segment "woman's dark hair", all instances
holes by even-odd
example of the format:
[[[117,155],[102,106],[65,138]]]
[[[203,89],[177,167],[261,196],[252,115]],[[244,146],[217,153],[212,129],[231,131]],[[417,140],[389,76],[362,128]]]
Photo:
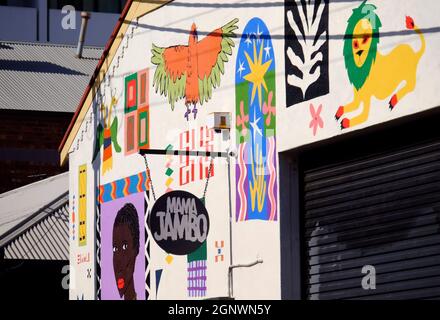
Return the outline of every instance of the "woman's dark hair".
[[[114,227],[124,224],[128,226],[132,236],[134,248],[138,254],[139,250],[139,219],[137,211],[135,207],[132,203],[126,203],[118,212],[115,219],[114,223]]]

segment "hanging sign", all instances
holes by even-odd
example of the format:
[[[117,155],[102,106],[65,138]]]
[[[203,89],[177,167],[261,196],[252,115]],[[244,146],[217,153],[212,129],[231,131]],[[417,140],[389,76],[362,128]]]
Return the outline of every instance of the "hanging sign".
[[[160,197],[155,203],[151,211],[149,219],[149,224],[152,235],[156,242],[162,249],[168,253],[176,255],[186,255],[191,253],[198,249],[205,241],[207,237],[209,229],[209,218],[206,208],[200,199],[191,193],[184,191],[171,191]]]

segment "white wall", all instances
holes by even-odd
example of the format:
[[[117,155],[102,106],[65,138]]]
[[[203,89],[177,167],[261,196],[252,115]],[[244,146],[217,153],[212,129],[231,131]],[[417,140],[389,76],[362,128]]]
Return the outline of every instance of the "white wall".
[[[362,1],[330,2],[329,11],[329,78],[330,92],[323,96],[286,107],[284,20],[284,7],[282,1],[222,1],[223,7],[218,7],[219,1],[176,1],[140,18],[138,27],[134,29],[133,38],[125,37],[122,44],[129,43],[122,56],[122,45],[109,70],[119,61],[109,85],[101,85],[105,103],[109,104],[112,87],[119,101],[114,112],[119,122],[118,141],[123,151],[117,154],[113,149],[113,168],[103,175],[99,169],[99,186],[145,170],[144,159],[138,154],[125,156],[124,151],[124,77],[149,67],[150,137],[150,149],[165,149],[170,143],[176,148],[179,144],[178,136],[186,130],[197,129],[206,125],[207,114],[216,111],[232,112],[232,129],[235,125],[235,89],[236,59],[240,37],[234,39],[235,46],[225,68],[220,87],[213,90],[212,100],[198,107],[199,112],[196,120],[186,121],[183,116],[185,108],[183,100],[178,101],[173,112],[165,97],[154,91],[152,81],[156,66],[151,61],[152,43],[161,47],[187,44],[190,29],[193,22],[197,25],[200,40],[205,37],[204,32],[210,32],[235,18],[239,18],[237,34],[241,35],[244,27],[251,18],[258,17],[264,21],[271,34],[276,63],[277,148],[279,152],[424,110],[438,106],[439,98],[435,93],[440,89],[437,75],[440,68],[440,61],[436,53],[440,48],[438,32],[425,32],[427,46],[426,51],[419,64],[415,91],[407,95],[391,112],[388,108],[388,100],[378,101],[373,98],[369,117],[365,123],[342,131],[334,116],[339,106],[351,101],[353,92],[346,73],[342,54],[343,40],[347,20],[352,12]],[[232,226],[233,244],[233,263],[248,263],[262,258],[263,263],[251,268],[237,269],[234,273],[234,296],[238,299],[277,299],[281,298],[279,221],[264,221],[256,220],[235,222],[235,158],[231,167],[233,221]],[[207,297],[227,296],[227,272],[229,264],[229,214],[227,165],[224,159],[215,161],[215,174],[209,185],[206,202],[211,224],[207,242],[208,250],[207,265]],[[188,299],[187,286],[187,256],[173,256],[172,264],[165,261],[167,254],[152,241],[150,266],[151,274],[151,284],[150,299]],[[424,1],[422,6],[419,1],[411,0],[404,1],[391,0],[386,2],[370,1],[378,6],[376,11],[383,23],[381,31],[384,35],[405,29],[405,15],[411,15],[422,29],[437,28],[435,13],[440,8],[437,0]],[[89,181],[93,181],[92,168],[93,138],[95,122],[91,109],[76,139],[69,156],[71,201],[78,191],[77,180],[79,166],[88,162]],[[75,287],[71,287],[70,298],[75,299],[83,294],[85,299],[93,299],[96,288],[92,280],[86,277],[85,268],[93,268],[93,262],[77,266],[76,259],[78,254],[91,253],[95,258],[91,241],[84,247],[78,247],[75,241],[71,241],[71,266],[75,273]],[[151,155],[147,157],[150,164],[155,191],[158,197],[165,192],[167,156]],[[407,43],[417,50],[420,42],[417,36],[411,32],[401,35],[380,37],[379,52],[389,52],[396,44]],[[184,186],[178,186],[179,157],[172,158],[171,167],[174,171],[172,188],[185,190],[202,197],[205,180],[201,179]],[[315,136],[309,126],[311,119],[309,107],[311,103],[315,106],[323,105],[321,116],[324,122],[324,128],[318,130]],[[88,191],[88,239],[94,239],[94,188],[91,184]],[[214,151],[226,151],[230,144],[221,134],[215,134]],[[225,262],[214,262],[216,250],[214,243],[224,239]],[[163,269],[159,290],[156,295],[154,273],[155,269]],[[232,130],[231,143],[235,144],[235,130]]]

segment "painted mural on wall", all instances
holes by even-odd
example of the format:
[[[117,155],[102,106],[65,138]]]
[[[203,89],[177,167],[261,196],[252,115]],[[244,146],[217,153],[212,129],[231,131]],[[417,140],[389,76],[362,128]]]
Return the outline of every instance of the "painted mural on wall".
[[[309,124],[309,128],[312,129],[313,136],[316,136],[318,129],[320,129],[324,128],[324,121],[322,117],[321,118],[321,113],[323,108],[322,104],[321,104],[315,108],[314,104],[310,104],[309,107],[310,114],[311,116],[311,120]]]
[[[416,77],[418,64],[425,51],[426,46],[424,36],[411,17],[406,16],[406,28],[415,32],[420,36],[420,49],[414,50],[410,45],[404,44],[397,45],[391,52],[384,54],[380,53],[377,48],[380,38],[380,30],[382,22],[375,12],[377,7],[364,1],[360,6],[354,9],[349,19],[345,34],[343,52],[345,64],[349,80],[353,87],[354,97],[351,102],[339,107],[335,116],[337,120],[341,119],[341,128],[343,129],[355,126],[365,122],[369,116],[371,99],[373,96],[379,100],[389,99],[388,107],[393,110],[396,106],[406,95],[414,90],[416,85]],[[362,106],[361,113],[353,117],[343,116],[347,113],[358,110]]]
[[[236,202],[236,217],[237,221],[251,220],[255,219],[272,221],[277,220],[277,204],[276,200],[277,188],[276,165],[276,120],[275,59],[273,46],[269,32],[264,22],[258,18],[254,18],[246,25],[241,39],[236,62],[236,126],[238,150],[238,156],[236,168],[236,183],[237,187]]]
[[[179,190],[166,193],[156,200],[151,210],[148,221],[152,236],[160,248],[166,252],[177,255],[185,255],[190,254],[197,250],[206,240],[209,230],[209,215],[203,202],[196,196],[186,191]]]
[[[131,194],[138,193],[149,190],[149,182],[148,176],[146,172],[140,172],[140,173],[108,183],[99,187],[98,202],[102,204],[103,203],[127,196]]]
[[[144,200],[142,192],[102,204],[101,217],[101,239],[102,243],[101,254],[101,287],[103,300],[116,300],[120,299],[129,300],[141,300],[145,299],[145,283],[144,279],[145,263],[145,259],[142,254],[142,248],[145,243],[145,234],[143,226],[144,216]]]
[[[121,152],[121,148],[118,142],[117,136],[118,126],[118,119],[115,112],[113,117],[112,117],[114,109],[119,101],[113,95],[109,106],[102,104],[100,109],[102,118],[105,124],[99,123],[97,128],[96,139],[95,147],[92,161],[94,161],[99,153],[102,146],[104,146],[102,158],[102,162],[101,166],[103,175],[108,171],[112,169],[113,165],[113,148],[117,153]]]
[[[148,240],[145,225],[145,214],[146,210],[145,191],[149,190],[149,183],[145,171],[141,173],[100,186],[99,198],[101,217],[100,221],[101,241],[101,255],[100,259],[101,279],[101,300],[144,300],[148,298],[149,288],[149,274],[147,275],[149,256]]]
[[[205,241],[197,250],[187,256],[187,268],[188,274],[187,283],[188,297],[193,298],[201,297],[205,297],[207,293],[207,245]]]
[[[163,270],[164,269],[157,269],[155,272],[155,279],[156,287],[155,285],[156,291],[156,297],[158,297],[159,291],[160,282],[162,278]]]
[[[154,76],[153,85],[159,93],[167,98],[172,110],[174,110],[175,104],[178,100],[185,98],[186,111],[184,116],[188,121],[191,116],[195,119],[197,115],[197,104],[203,105],[204,102],[208,102],[211,98],[214,90],[220,86],[220,81],[221,77],[224,73],[224,64],[229,61],[228,56],[232,54],[232,48],[235,45],[232,39],[236,35],[232,32],[237,29],[238,19],[234,19],[224,26],[213,31],[200,41],[198,39],[197,28],[194,22],[192,25],[187,45],[175,45],[168,47],[160,47],[153,44],[151,62],[157,66]],[[189,109],[193,106],[192,110]]]
[[[149,69],[144,69],[144,70],[131,74],[125,78],[125,101],[124,105],[125,121],[125,155],[136,153],[140,150],[145,149],[149,149],[150,143],[150,122],[149,99]]]
[[[329,72],[328,33],[329,17],[328,0],[285,0],[285,59],[286,81],[286,107],[324,95],[329,94]]]
[[[76,216],[75,212],[77,208],[76,207],[76,197],[74,193],[72,196],[72,198],[71,221],[71,225],[72,241],[75,241],[76,229],[76,221],[75,223]]]
[[[207,259],[207,245],[206,243],[209,230],[209,216],[203,200],[188,192],[180,190],[167,192],[158,199],[155,202],[148,217],[148,226],[157,245],[164,251],[171,257],[170,254],[187,257],[187,288],[189,297],[202,297],[206,296],[207,287],[206,283]]]
[[[211,158],[207,157],[180,155],[178,156],[179,164],[179,185],[184,186],[196,181],[202,181],[207,179],[211,162]],[[214,130],[210,129],[206,126],[201,126],[200,128],[187,130],[179,134],[179,150],[190,151],[202,151],[211,152],[213,151],[214,137]],[[212,178],[215,174],[215,165],[213,162],[211,173]]]
[[[165,184],[166,188],[165,192],[167,193],[168,192],[173,191],[172,185],[174,181],[173,175],[174,171],[172,167],[174,159],[174,157],[172,154],[168,154],[164,157],[166,158],[165,165],[165,174],[167,178],[166,177]],[[173,145],[169,144],[166,149],[167,151],[171,151],[173,149]]]
[[[219,241],[215,241],[215,255],[214,259],[215,263],[222,262],[224,261],[224,251],[225,241],[223,240]]]
[[[78,246],[85,246],[87,243],[87,165],[85,164],[79,167],[79,171],[78,186],[79,187],[78,194],[79,198],[78,205]]]

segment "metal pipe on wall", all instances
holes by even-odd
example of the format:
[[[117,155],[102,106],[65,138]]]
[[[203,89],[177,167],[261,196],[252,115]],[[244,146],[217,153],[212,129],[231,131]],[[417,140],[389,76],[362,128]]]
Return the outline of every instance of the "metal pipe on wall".
[[[259,258],[257,260],[251,263],[244,264],[230,265],[228,271],[228,290],[229,298],[233,299],[233,282],[232,284],[233,278],[233,269],[238,268],[247,268],[255,266],[255,265],[263,263],[263,260]]]
[[[82,20],[79,38],[76,55],[77,58],[82,58],[82,55],[85,38],[87,29],[88,21],[90,18],[90,13],[86,12],[81,12],[81,16]]]
[[[232,232],[232,221],[233,217],[232,213],[231,182],[231,171],[230,173],[231,164],[230,166],[231,159],[230,155],[227,159],[228,175],[228,181],[229,203],[229,233],[230,261],[230,265],[228,275],[228,287],[229,285],[228,292],[229,298],[233,297],[232,293],[233,287],[233,279],[232,270],[230,269],[233,265],[233,256],[232,237],[233,239]]]

